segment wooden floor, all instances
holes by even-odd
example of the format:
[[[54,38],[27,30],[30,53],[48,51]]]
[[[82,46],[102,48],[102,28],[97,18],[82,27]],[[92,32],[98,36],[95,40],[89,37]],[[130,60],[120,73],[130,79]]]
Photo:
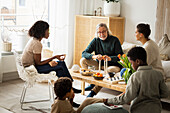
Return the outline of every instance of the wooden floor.
[[[23,88],[24,82],[21,80],[20,79],[16,79],[16,80],[7,81],[2,83],[0,83],[0,113],[41,113],[41,112],[36,110],[28,111],[24,111],[20,109],[20,105],[19,101],[21,93]],[[41,84],[36,84],[34,88],[29,88],[27,94],[27,99],[34,98],[43,98],[47,97],[48,93],[48,85],[45,83],[39,83]],[[117,95],[121,93],[107,88],[102,88],[102,90],[95,96],[93,97],[98,98],[111,98],[115,95]],[[77,103],[81,104],[86,98],[86,97],[89,93],[89,91],[86,91],[85,94],[86,95],[76,94],[75,95],[74,101]],[[170,104],[163,103],[163,109],[161,113],[170,113]],[[81,82],[76,80],[74,80],[73,85],[73,87],[78,88],[78,89],[81,88]],[[51,103],[41,103],[37,105],[34,106],[41,107],[49,107],[50,109]],[[123,107],[128,110],[129,109],[129,105],[124,104]],[[50,110],[47,110],[43,112],[46,113],[50,113]],[[88,84],[85,84],[85,86],[88,86]]]

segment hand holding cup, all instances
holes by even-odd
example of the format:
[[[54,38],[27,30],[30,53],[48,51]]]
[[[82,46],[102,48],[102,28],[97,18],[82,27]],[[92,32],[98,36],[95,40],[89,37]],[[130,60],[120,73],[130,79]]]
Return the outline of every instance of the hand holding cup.
[[[62,56],[60,56],[60,58],[63,62],[66,56],[66,54],[62,54]]]
[[[66,56],[66,54],[61,54],[63,55],[57,55],[55,56],[58,60],[63,61],[64,61],[64,60]]]

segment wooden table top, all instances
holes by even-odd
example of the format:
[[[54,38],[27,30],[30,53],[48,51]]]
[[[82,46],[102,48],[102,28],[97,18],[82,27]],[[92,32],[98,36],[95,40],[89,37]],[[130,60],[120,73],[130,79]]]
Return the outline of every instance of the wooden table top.
[[[92,84],[93,84],[107,88],[122,92],[124,92],[126,88],[126,85],[116,84],[112,84],[108,82],[101,80],[96,80],[91,76],[84,76],[79,73],[76,73],[74,72],[70,69],[69,71],[73,79],[74,79],[86,82]]]

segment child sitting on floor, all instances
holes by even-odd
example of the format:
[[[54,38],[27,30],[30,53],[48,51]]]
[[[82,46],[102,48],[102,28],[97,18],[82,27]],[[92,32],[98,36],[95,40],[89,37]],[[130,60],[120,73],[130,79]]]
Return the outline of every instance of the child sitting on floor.
[[[54,87],[54,91],[57,97],[53,105],[52,106],[51,113],[81,113],[81,112],[85,106],[86,106],[93,103],[103,102],[103,99],[99,99],[87,98],[80,106],[77,110],[77,111],[74,110],[72,104],[73,104],[74,92],[72,86],[72,82],[70,78],[66,77],[61,77],[55,82]]]

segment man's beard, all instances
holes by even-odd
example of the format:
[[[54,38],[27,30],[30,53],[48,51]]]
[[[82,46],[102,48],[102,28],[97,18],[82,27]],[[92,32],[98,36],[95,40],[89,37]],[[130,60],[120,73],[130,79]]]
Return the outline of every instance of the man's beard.
[[[100,40],[105,40],[107,38],[106,35],[104,35],[98,38],[102,39]]]

